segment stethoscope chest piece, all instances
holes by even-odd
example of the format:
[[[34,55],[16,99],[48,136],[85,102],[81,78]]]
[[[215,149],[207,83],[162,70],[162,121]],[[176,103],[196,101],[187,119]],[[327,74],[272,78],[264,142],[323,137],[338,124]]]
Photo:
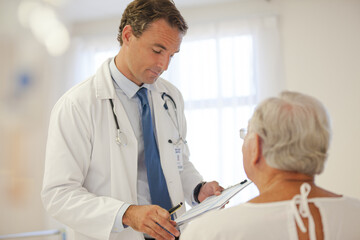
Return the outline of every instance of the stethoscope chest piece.
[[[127,138],[125,134],[118,129],[117,131],[117,135],[115,139],[117,144],[119,145],[126,146],[128,142],[127,143]]]
[[[126,146],[128,142],[127,143],[127,138],[125,134],[122,132],[120,130],[116,114],[115,113],[114,105],[112,99],[109,99],[111,106],[111,110],[112,108],[113,115],[117,130],[117,132],[115,140],[118,145]]]

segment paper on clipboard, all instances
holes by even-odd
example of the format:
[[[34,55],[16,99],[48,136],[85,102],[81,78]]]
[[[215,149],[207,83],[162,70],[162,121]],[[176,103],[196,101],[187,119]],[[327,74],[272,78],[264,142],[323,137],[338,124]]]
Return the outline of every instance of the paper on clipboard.
[[[178,226],[179,226],[186,223],[194,218],[195,218],[209,211],[223,207],[229,200],[244,188],[253,182],[249,181],[249,180],[245,180],[241,182],[226,189],[218,196],[213,196],[209,197],[199,204],[183,214],[178,218],[174,221],[176,221]]]

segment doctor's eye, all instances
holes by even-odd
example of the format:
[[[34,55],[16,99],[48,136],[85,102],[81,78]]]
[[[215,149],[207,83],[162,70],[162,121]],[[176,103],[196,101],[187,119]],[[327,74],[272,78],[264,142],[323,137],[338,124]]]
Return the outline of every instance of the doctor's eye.
[[[160,54],[161,52],[161,50],[159,51],[153,49],[152,51],[157,54]]]

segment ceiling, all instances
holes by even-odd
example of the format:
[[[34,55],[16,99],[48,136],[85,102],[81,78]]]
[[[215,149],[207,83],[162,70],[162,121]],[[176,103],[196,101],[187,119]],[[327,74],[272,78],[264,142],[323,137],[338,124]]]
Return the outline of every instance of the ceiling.
[[[99,19],[104,18],[108,18],[117,17],[121,18],[122,13],[126,7],[132,0],[65,0],[61,0],[65,2],[57,8],[57,13],[59,14],[60,18],[67,22],[80,22]],[[193,6],[201,6],[220,3],[236,1],[241,1],[239,0],[173,0],[178,8],[187,8]]]

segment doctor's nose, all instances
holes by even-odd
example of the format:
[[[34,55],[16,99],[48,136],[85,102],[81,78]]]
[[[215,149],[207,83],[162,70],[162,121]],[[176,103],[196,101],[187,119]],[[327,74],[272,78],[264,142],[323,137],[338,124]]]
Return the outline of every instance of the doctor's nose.
[[[171,60],[171,56],[165,55],[167,56],[163,56],[160,60],[159,59],[158,66],[161,67],[162,71],[166,71],[167,70]]]

